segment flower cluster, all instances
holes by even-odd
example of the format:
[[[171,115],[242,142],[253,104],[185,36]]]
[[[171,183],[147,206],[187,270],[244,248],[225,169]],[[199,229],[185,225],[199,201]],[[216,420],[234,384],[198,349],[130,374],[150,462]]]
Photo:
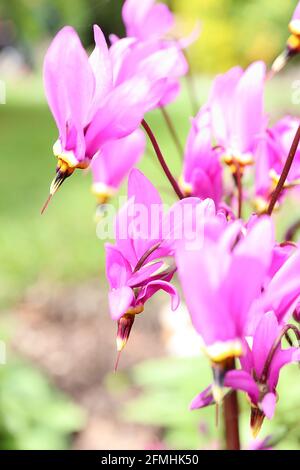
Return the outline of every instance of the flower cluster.
[[[160,107],[177,145],[181,141],[164,107],[176,98],[180,88],[180,78],[187,74],[189,68],[184,49],[198,37],[197,27],[188,38],[177,38],[174,33],[175,18],[166,5],[150,0],[125,0],[122,13],[127,35],[120,39],[112,34],[109,48],[100,27],[94,26],[95,48],[88,58],[76,32],[70,27],[63,28],[54,39],[45,57],[44,72],[46,95],[59,131],[54,153],[58,160],[55,178],[51,185],[49,199],[75,170],[90,167],[93,177],[93,188],[98,204],[106,203],[128,175],[128,200],[118,213],[115,225],[115,244],[106,244],[106,274],[110,286],[109,301],[111,316],[118,324],[117,348],[120,353],[127,342],[136,316],[141,314],[148,299],[161,289],[170,295],[172,310],[176,309],[180,301],[177,290],[172,281],[177,273],[194,328],[202,338],[203,350],[213,370],[213,384],[192,401],[192,409],[220,402],[236,389],[247,393],[251,407],[251,425],[256,435],[264,418],[272,419],[278,397],[276,390],[281,367],[300,360],[300,346],[291,342],[290,333],[294,333],[298,342],[300,334],[296,324],[300,316],[300,249],[294,238],[296,229],[289,231],[286,240],[276,240],[272,214],[300,182],[300,153],[297,149],[300,138],[299,117],[285,116],[272,126],[264,106],[264,93],[268,81],[300,48],[300,4],[289,27],[292,33],[286,51],[275,62],[271,74],[263,62],[257,61],[244,70],[238,66],[215,78],[206,101],[191,120],[191,127],[183,153],[184,161],[181,175],[174,177],[163,156],[156,138],[144,117],[150,111]],[[144,153],[146,143],[141,124],[148,135],[163,170],[179,199],[171,208],[165,209],[157,189],[135,166]],[[288,347],[284,347],[284,337],[289,339]]]

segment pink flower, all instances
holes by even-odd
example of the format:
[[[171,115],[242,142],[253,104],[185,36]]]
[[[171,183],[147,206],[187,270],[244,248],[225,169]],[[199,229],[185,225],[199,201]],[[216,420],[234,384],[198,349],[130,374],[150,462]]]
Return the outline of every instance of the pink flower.
[[[117,85],[137,75],[145,76],[152,82],[156,82],[160,79],[163,90],[161,98],[157,105],[164,105],[174,100],[180,89],[179,78],[185,75],[188,70],[188,64],[179,46],[175,41],[157,40],[148,40],[142,41],[135,38],[124,38],[115,41],[111,47],[110,54],[113,66],[113,71],[114,81]]]
[[[182,219],[181,215],[185,206],[195,207],[201,202],[195,198],[189,198],[175,204],[168,212],[164,215],[162,201],[157,191],[146,177],[139,170],[135,169],[130,172],[128,184],[128,202],[120,211],[117,217],[115,227],[116,245],[106,244],[106,267],[107,277],[110,285],[109,302],[111,317],[118,322],[119,329],[117,341],[118,352],[122,350],[126,343],[136,314],[143,312],[145,302],[159,290],[163,290],[171,296],[173,310],[177,308],[179,301],[177,291],[170,283],[176,269],[175,263],[173,259],[173,242],[177,237],[181,237]],[[203,210],[210,211],[210,203],[202,203]]]
[[[291,147],[294,138],[299,125],[299,120],[290,116],[286,116],[269,130],[265,134],[260,140],[258,144],[256,156],[256,192],[257,196],[268,201],[278,182]],[[285,185],[286,188],[292,187],[300,183],[300,151],[298,149],[290,172]]]
[[[67,26],[58,33],[52,42],[46,55],[44,63],[44,78],[46,93],[49,105],[59,130],[59,138],[54,147],[54,153],[58,158],[57,176],[51,186],[50,192],[52,196],[65,179],[72,174],[75,168],[85,168],[107,142],[127,136],[137,129],[145,113],[154,107],[161,98],[165,90],[162,86],[163,80],[155,81],[145,75],[137,74],[117,85],[114,82],[113,67],[107,46],[103,34],[98,26],[94,26],[95,41],[96,45],[95,49],[89,58],[83,48],[77,34],[72,28]]]
[[[180,88],[180,84],[179,79],[187,73],[188,69],[188,64],[182,50],[190,46],[199,36],[200,29],[198,24],[188,38],[172,39],[170,35],[167,37],[175,22],[174,16],[167,6],[162,3],[156,3],[155,0],[126,0],[122,10],[122,15],[126,30],[126,38],[119,40],[116,36],[112,36],[111,40],[113,44],[112,49],[114,49],[113,56],[118,59],[116,65],[118,80],[123,79],[124,75],[134,76],[140,70],[144,70],[148,76],[159,75],[163,74],[166,79],[165,84],[165,93],[159,103],[160,106],[165,106],[174,100],[178,95]],[[173,67],[168,66],[173,60]],[[168,68],[167,74],[163,71]]]
[[[191,251],[179,243],[176,252],[176,258],[179,275],[187,305],[196,331],[200,334],[205,344],[205,352],[213,362],[219,363],[233,356],[240,356],[243,352],[244,336],[251,309],[255,301],[261,294],[262,286],[270,265],[274,242],[273,227],[270,218],[261,218],[246,232],[239,221],[228,225],[224,230],[219,223],[209,221],[204,224],[204,234],[202,242]]]
[[[291,22],[290,21],[289,27],[292,33],[296,34],[300,34],[300,3],[299,1],[294,11]]]
[[[220,161],[220,150],[212,148],[212,138],[210,116],[206,108],[199,112],[196,118],[192,120],[192,126],[188,138],[186,147],[184,164],[182,180],[180,182],[183,192],[187,195],[192,195],[202,199],[211,198],[215,203],[217,208],[221,200],[223,189],[222,177],[223,173]]]
[[[272,436],[267,436],[266,438],[262,439],[255,439],[251,442],[248,445],[246,449],[247,450],[260,450],[264,451],[273,450],[274,445],[273,444],[272,439],[273,441]]]
[[[277,271],[272,278],[269,283],[265,286],[261,301],[260,307],[266,312],[272,310],[276,315],[278,322],[283,325],[288,322],[298,304],[300,296],[300,285],[299,281],[300,263],[300,250],[296,249],[288,258]]]
[[[277,73],[281,71],[285,67],[289,60],[299,53],[300,49],[300,2],[298,2],[297,6],[294,12],[291,20],[289,24],[289,29],[291,33],[290,37],[288,39],[285,50],[277,57],[272,66],[272,72]]]
[[[213,133],[219,145],[223,147],[223,152],[226,163],[230,165],[236,162],[243,166],[253,163],[254,157],[254,153],[258,139],[265,129],[266,121],[263,98],[264,94],[264,85],[266,69],[265,64],[261,62],[255,62],[244,72],[239,66],[232,69],[225,74],[217,77],[214,82],[208,105],[211,115]]]
[[[277,398],[276,388],[278,383],[281,368],[286,365],[300,360],[300,349],[295,347],[291,347],[287,349],[281,349],[281,341],[285,330],[282,330],[274,313],[270,312],[262,316],[253,337],[253,344],[251,349],[247,344],[245,355],[240,358],[242,369],[238,370],[232,370],[226,373],[224,384],[226,387],[246,392],[251,403],[251,424],[254,435],[257,436],[265,417],[272,419],[274,415]],[[190,405],[191,409],[197,409],[214,403],[212,392],[212,387],[209,387],[196,397]]]
[[[130,171],[138,162],[144,153],[146,145],[144,133],[140,130],[136,130],[135,132],[128,136],[120,139],[108,142],[104,144],[99,152],[93,159],[91,163],[91,169],[93,177],[93,185],[92,190],[100,204],[105,203],[109,197],[113,195],[118,189]]]
[[[292,20],[300,20],[300,2],[298,2],[298,3],[295,10],[293,14]]]
[[[173,26],[174,22],[174,16],[166,5],[161,3],[156,4],[155,0],[126,0],[123,7],[122,14],[126,29],[127,36],[136,38],[142,40],[153,39],[157,39],[161,38],[167,34]]]

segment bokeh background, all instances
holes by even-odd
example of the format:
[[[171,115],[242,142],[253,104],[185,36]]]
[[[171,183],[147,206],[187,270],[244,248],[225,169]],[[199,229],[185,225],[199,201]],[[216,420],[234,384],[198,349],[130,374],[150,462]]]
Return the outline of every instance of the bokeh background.
[[[91,179],[88,173],[77,174],[64,185],[43,217],[39,214],[56,166],[51,149],[57,133],[44,97],[41,70],[43,56],[51,38],[65,24],[75,26],[87,48],[92,47],[91,24],[98,23],[106,34],[125,34],[120,17],[122,0],[0,0],[0,80],[6,85],[6,104],[0,104],[0,310],[0,339],[6,346],[6,365],[0,365],[0,449],[91,449],[218,448],[223,429],[216,429],[214,411],[210,409],[192,413],[187,410],[192,397],[211,381],[209,366],[200,358],[197,340],[191,330],[187,314],[183,307],[175,314],[170,313],[167,300],[163,295],[156,297],[136,323],[130,342],[122,357],[118,375],[112,373],[115,357],[115,325],[110,321],[107,305],[107,286],[104,274],[103,243],[97,238],[94,218],[95,201],[90,191]],[[204,103],[213,74],[223,72],[237,64],[245,66],[255,59],[264,59],[269,65],[283,47],[288,36],[287,25],[297,0],[172,0],[167,3],[178,15],[178,30],[182,33],[190,32],[199,18],[202,25],[202,35],[189,52],[198,102]],[[290,367],[283,375],[279,392],[282,396],[274,422],[263,427],[262,438],[271,435],[278,448],[300,448],[299,382],[296,368]],[[273,121],[287,112],[299,116],[299,105],[293,99],[296,81],[300,78],[298,62],[294,61],[292,66],[267,86],[266,105]],[[173,172],[180,175],[180,162],[159,112],[153,112],[149,118]],[[183,143],[188,131],[191,109],[186,86],[183,81],[181,97],[169,109]],[[149,148],[140,167],[157,185],[166,198],[170,197],[169,189]],[[241,397],[243,445],[250,444],[247,407]],[[279,232],[296,219],[299,208],[295,207],[279,216]]]

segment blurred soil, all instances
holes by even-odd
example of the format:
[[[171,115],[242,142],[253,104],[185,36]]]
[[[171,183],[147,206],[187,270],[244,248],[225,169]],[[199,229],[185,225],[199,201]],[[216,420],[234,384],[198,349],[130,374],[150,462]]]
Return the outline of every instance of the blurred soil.
[[[111,320],[108,313],[106,288],[102,288],[98,280],[71,286],[51,286],[44,284],[39,284],[28,290],[22,302],[16,309],[16,329],[13,339],[13,347],[19,353],[43,370],[55,385],[69,395],[86,410],[88,418],[86,428],[74,438],[73,447],[77,449],[142,449],[150,446],[157,441],[159,430],[126,423],[120,417],[120,411],[124,402],[138,392],[131,387],[126,388],[124,393],[111,393],[105,385],[105,377],[113,371],[116,354],[115,347],[116,325]],[[130,367],[145,359],[162,356],[165,352],[161,338],[157,316],[157,303],[148,303],[146,312],[135,321],[130,340],[122,355],[119,367],[120,375],[130,371]]]

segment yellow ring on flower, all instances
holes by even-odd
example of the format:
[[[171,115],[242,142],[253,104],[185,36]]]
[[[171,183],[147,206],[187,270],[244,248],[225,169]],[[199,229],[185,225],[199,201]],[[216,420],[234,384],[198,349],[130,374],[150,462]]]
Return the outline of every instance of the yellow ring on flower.
[[[243,347],[241,342],[238,338],[234,340],[224,341],[225,342],[220,341],[208,346],[203,346],[203,352],[211,361],[215,363],[219,363],[223,362],[227,359],[236,357],[240,357],[243,353]]]

